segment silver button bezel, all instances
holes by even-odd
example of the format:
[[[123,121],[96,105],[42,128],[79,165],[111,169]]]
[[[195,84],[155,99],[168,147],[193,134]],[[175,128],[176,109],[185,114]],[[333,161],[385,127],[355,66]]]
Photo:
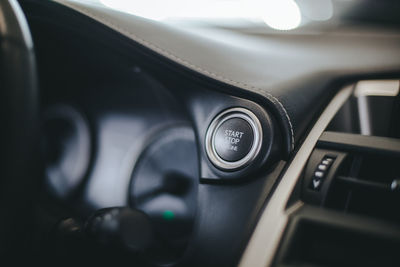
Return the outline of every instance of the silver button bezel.
[[[262,127],[260,122],[254,113],[244,108],[232,108],[221,112],[218,116],[214,118],[207,130],[205,144],[207,155],[210,161],[217,167],[223,170],[235,170],[243,167],[250,164],[257,156],[261,148],[262,144]],[[253,131],[254,138],[252,146],[249,152],[243,158],[238,161],[231,162],[225,160],[220,157],[216,151],[215,146],[215,136],[218,128],[226,121],[233,118],[239,118],[244,120],[249,123]]]

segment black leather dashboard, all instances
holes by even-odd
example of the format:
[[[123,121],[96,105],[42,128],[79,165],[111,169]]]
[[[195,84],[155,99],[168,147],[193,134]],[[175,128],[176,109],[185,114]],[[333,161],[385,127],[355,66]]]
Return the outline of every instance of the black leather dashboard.
[[[345,77],[359,77],[369,73],[386,74],[396,72],[399,68],[400,53],[398,44],[400,37],[396,34],[384,35],[380,32],[352,31],[337,29],[318,34],[298,34],[252,35],[230,31],[209,37],[204,32],[199,34],[189,29],[184,30],[95,5],[60,0],[59,3],[77,11],[116,31],[165,58],[207,77],[230,86],[229,91],[244,90],[259,98],[267,105],[274,109],[280,116],[281,124],[287,137],[288,149],[292,150],[316,112],[321,108],[316,103],[324,104],[331,95],[330,87],[333,83]],[[228,36],[229,42],[223,41]]]
[[[68,104],[83,114],[81,120],[87,124],[87,162],[80,178],[72,184],[62,184],[51,192],[55,198],[79,216],[83,217],[98,209],[113,206],[130,206],[156,213],[141,202],[137,194],[148,181],[156,183],[180,171],[184,173],[182,180],[189,185],[185,196],[173,196],[179,207],[189,207],[181,215],[184,227],[188,227],[191,235],[179,243],[177,250],[185,256],[176,263],[185,266],[237,266],[268,201],[279,197],[274,193],[283,178],[292,179],[286,171],[305,164],[308,155],[302,155],[301,164],[296,161],[296,154],[307,138],[322,112],[339,91],[338,102],[342,103],[352,92],[341,88],[362,79],[395,78],[400,75],[400,33],[393,29],[376,29],[368,26],[348,27],[342,25],[317,31],[299,31],[275,33],[256,33],[205,26],[201,29],[189,24],[160,23],[113,10],[91,2],[60,0],[51,1],[21,0],[22,7],[27,15],[37,50],[44,112],[53,105]],[[264,143],[255,162],[239,170],[229,171],[218,168],[209,161],[205,147],[209,126],[218,115],[234,106],[251,110],[259,120],[264,139],[269,139],[272,144]],[[323,123],[327,124],[334,115],[332,111]],[[169,172],[164,176],[156,176],[165,170]],[[156,149],[163,149],[162,153],[155,153]],[[163,163],[161,156],[168,158]]]

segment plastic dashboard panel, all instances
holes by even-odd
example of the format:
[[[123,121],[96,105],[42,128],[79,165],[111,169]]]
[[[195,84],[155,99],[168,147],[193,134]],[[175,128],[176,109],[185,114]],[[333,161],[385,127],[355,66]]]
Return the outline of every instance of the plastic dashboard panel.
[[[328,125],[330,121],[352,93],[353,86],[347,86],[340,91],[326,108],[315,124],[300,148],[283,177],[273,196],[269,202],[261,217],[245,251],[241,259],[240,266],[267,266],[271,265],[288,220],[288,217],[291,211],[299,207],[297,205],[290,210],[286,210],[287,204],[304,167],[308,160],[309,156],[323,131]]]

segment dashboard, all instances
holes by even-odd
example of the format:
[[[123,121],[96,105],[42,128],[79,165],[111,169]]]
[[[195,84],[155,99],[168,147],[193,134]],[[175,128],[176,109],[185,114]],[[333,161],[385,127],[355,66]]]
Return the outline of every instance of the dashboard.
[[[36,212],[39,236],[46,236],[35,243],[37,254],[45,257],[95,263],[113,262],[118,265],[149,266],[370,266],[399,266],[397,251],[400,244],[399,212],[400,186],[398,161],[400,156],[400,35],[398,23],[372,25],[362,21],[355,25],[343,23],[335,28],[278,33],[258,33],[194,24],[158,22],[108,8],[94,1],[57,0],[53,1],[21,0],[20,4],[25,15],[32,35],[38,76],[41,152],[43,163]],[[387,1],[387,8],[400,9],[398,3]]]

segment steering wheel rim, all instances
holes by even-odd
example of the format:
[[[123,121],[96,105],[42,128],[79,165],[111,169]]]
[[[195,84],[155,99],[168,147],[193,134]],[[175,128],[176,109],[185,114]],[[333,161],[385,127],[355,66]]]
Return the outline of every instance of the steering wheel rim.
[[[38,184],[37,175],[39,169],[38,144],[38,100],[36,66],[33,48],[33,44],[28,25],[21,8],[16,0],[0,0],[0,101],[2,138],[1,139],[1,149],[0,204],[1,215],[0,226],[0,255],[3,257],[17,254],[21,256],[26,252],[30,251],[33,230],[33,207],[35,192]]]

